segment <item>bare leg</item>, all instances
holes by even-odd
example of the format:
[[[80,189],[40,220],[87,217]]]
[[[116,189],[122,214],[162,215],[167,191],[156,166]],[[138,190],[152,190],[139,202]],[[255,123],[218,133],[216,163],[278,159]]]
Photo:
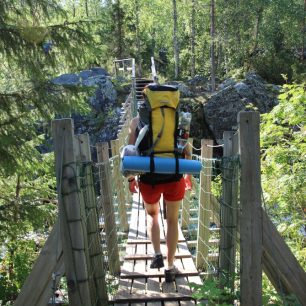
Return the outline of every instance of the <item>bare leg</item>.
[[[155,253],[161,253],[160,246],[160,229],[158,220],[159,208],[159,203],[151,204],[149,204],[145,203],[145,207],[147,212],[147,228],[148,234],[151,240]]]
[[[179,209],[181,202],[182,201],[166,201],[167,209],[167,234],[166,238],[167,244],[167,256],[168,266],[172,266],[174,261],[174,258],[177,246],[178,238],[178,219]]]

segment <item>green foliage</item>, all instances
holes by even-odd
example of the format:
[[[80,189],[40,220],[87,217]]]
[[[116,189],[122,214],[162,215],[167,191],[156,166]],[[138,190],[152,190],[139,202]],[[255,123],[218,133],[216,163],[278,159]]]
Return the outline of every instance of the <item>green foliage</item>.
[[[217,29],[220,45],[220,52],[223,52],[223,57],[226,61],[221,60],[219,66],[219,74],[224,69],[227,71],[243,67],[248,71],[250,69],[256,69],[267,80],[271,82],[284,83],[279,74],[286,73],[290,78],[293,73],[293,66],[299,65],[301,57],[300,51],[303,46],[303,33],[302,26],[304,17],[303,1],[298,1],[278,0],[274,1],[258,0],[241,2],[224,0],[216,2],[217,16]]]
[[[258,55],[255,60],[251,64],[252,68],[258,72],[263,78],[270,81],[271,83],[282,84],[284,80],[283,81],[282,74],[286,74],[291,81],[293,74],[292,65],[296,64],[296,59],[288,51],[282,51],[277,54],[267,52],[263,54]]]
[[[85,65],[91,53],[89,45],[92,40],[90,32],[90,22],[70,22],[66,13],[57,1],[40,0],[36,1],[9,1],[5,0],[1,2],[0,15],[1,24],[0,33],[0,58],[2,65],[0,76],[0,171],[0,175],[10,175],[23,164],[23,159],[28,161],[39,156],[31,144],[32,139],[36,139],[37,131],[37,123],[52,118],[57,114],[66,114],[77,109],[84,109],[84,94],[89,91],[83,88],[75,89],[56,86],[49,81],[54,77],[68,70],[75,70]]]
[[[18,170],[16,173],[9,176],[0,176],[0,241],[2,248],[0,257],[0,268],[1,272],[0,281],[0,300],[6,301],[13,300],[17,295],[25,279],[32,268],[32,265],[42,245],[41,243],[36,244],[30,239],[25,239],[30,235],[36,237],[40,237],[49,231],[53,224],[57,213],[56,191],[53,154],[47,154],[38,156],[30,162],[23,162],[23,168]]]
[[[23,171],[20,171],[13,176],[0,177],[0,188],[1,192],[0,201],[0,242],[4,245],[13,241],[19,237],[23,237],[30,231],[44,231],[53,225],[57,208],[55,199],[56,197],[56,190],[54,170],[53,154],[45,154],[39,160],[24,165]]]
[[[198,300],[202,304],[205,300],[205,305],[218,306],[228,306],[233,305],[233,301],[239,297],[239,292],[232,292],[231,288],[224,287],[218,279],[208,279],[204,281],[203,285],[191,284],[191,286],[194,290],[193,297]]]
[[[67,12],[61,7],[62,2],[53,0],[30,0],[26,1],[12,0],[5,0],[0,2],[0,57],[1,63],[0,82],[0,241],[3,248],[1,263],[1,299],[6,300],[13,299],[17,294],[24,280],[31,268],[32,263],[37,254],[38,249],[32,252],[30,246],[24,251],[24,240],[28,233],[37,234],[47,232],[53,225],[57,212],[56,191],[53,154],[41,155],[37,149],[43,142],[45,134],[49,133],[48,121],[56,116],[70,116],[71,112],[77,110],[84,113],[88,108],[85,98],[91,89],[85,88],[66,88],[54,85],[50,80],[60,74],[86,68],[95,57],[95,52],[92,52],[93,38],[91,31],[92,22],[88,20],[72,20]],[[28,256],[25,261],[26,252]]]
[[[302,71],[301,56],[301,50],[303,46],[303,3],[299,0],[290,1],[286,0],[269,1],[265,0],[255,0],[242,2],[234,0],[215,1],[216,34],[215,41],[217,75],[221,79],[232,70],[241,69],[246,72],[252,69],[258,70],[261,75],[268,80],[282,83],[280,73],[285,73],[290,77],[299,78],[295,71]],[[95,42],[95,54],[92,58],[95,62],[102,63],[108,70],[114,58],[121,58],[134,57],[137,64],[141,65],[143,76],[150,75],[151,56],[155,57],[158,73],[167,79],[172,79],[174,74],[173,21],[173,8],[172,1],[154,0],[156,1],[138,0],[103,1],[98,4],[96,0],[78,1],[65,1],[65,8],[70,11],[70,19],[79,20],[85,18],[93,21],[93,30]],[[210,47],[211,43],[210,30],[210,0],[196,0],[195,5],[195,58],[196,74],[210,75]],[[180,78],[189,78],[191,69],[192,1],[188,0],[177,1],[178,27],[177,31],[180,54]],[[160,53],[161,49],[165,51],[165,59]]]
[[[31,239],[26,240],[21,238],[20,240],[8,243],[5,247],[5,255],[0,257],[0,299],[4,304],[15,299],[18,291],[21,287],[32,268],[32,266],[37,255],[37,247],[39,243]]]
[[[305,264],[306,255],[304,242],[306,205],[305,201],[306,161],[305,129],[306,103],[305,84],[284,85],[283,92],[279,97],[279,104],[268,114],[262,115],[261,136],[261,146],[263,151],[262,158],[262,183],[264,194],[266,208],[273,219],[282,235],[287,238],[287,242],[294,252],[299,260]]]
[[[263,292],[263,298],[262,296],[263,301],[263,305],[285,306],[301,306],[301,305],[298,301],[295,296],[291,294],[289,295],[284,295],[286,294],[280,295],[278,294],[275,289],[269,281],[266,275],[264,273],[263,278],[262,284]]]
[[[221,280],[216,279],[206,279],[202,285],[194,284],[192,282],[191,286],[194,290],[193,296],[201,305],[216,306],[232,306],[235,300],[239,301],[240,297],[240,293],[239,289],[232,290],[223,285]],[[279,295],[269,281],[267,277],[263,274],[263,285],[262,283],[263,290],[262,305],[268,306],[272,305],[277,306],[301,306],[301,305],[293,294],[287,295]]]

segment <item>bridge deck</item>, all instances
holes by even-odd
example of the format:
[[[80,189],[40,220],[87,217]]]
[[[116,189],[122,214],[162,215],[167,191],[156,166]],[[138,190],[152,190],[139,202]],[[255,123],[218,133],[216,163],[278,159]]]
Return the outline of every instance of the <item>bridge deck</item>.
[[[176,254],[175,264],[179,270],[179,274],[174,282],[170,283],[166,283],[164,279],[164,269],[150,269],[150,264],[153,252],[153,248],[148,238],[146,230],[146,216],[142,201],[138,199],[138,195],[135,194],[132,206],[132,210],[125,258],[121,270],[119,288],[118,292],[113,301],[115,304],[135,306],[140,305],[154,306],[157,305],[194,305],[195,303],[191,296],[192,292],[188,283],[192,282],[200,285],[201,281],[181,230],[179,228],[179,241]],[[166,254],[165,236],[166,228],[166,222],[163,218],[161,209],[159,222],[161,230],[161,249],[163,254]]]

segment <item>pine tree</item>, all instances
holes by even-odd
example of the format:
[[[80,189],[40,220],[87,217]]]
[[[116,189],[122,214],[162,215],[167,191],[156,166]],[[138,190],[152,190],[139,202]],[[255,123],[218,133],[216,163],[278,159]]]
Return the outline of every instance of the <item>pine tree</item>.
[[[0,76],[0,173],[4,175],[8,173],[13,173],[25,160],[34,158],[38,153],[31,142],[37,137],[37,124],[45,119],[53,117],[56,113],[66,113],[71,110],[71,106],[80,106],[80,99],[70,94],[73,92],[54,85],[50,80],[59,74],[79,68],[83,64],[84,58],[89,53],[84,49],[92,40],[87,31],[85,31],[89,24],[84,22],[69,22],[66,13],[56,0],[5,0],[0,2],[0,58],[2,65]]]

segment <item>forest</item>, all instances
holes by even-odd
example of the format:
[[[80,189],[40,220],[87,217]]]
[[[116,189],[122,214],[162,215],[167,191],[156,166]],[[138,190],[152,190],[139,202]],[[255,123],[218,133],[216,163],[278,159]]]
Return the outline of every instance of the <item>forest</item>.
[[[46,153],[39,150],[40,144],[50,147],[51,119],[69,117],[72,113],[89,114],[88,98],[95,88],[80,86],[76,87],[56,85],[51,80],[63,74],[74,73],[95,67],[103,67],[113,78],[113,61],[117,59],[135,58],[138,76],[146,77],[150,75],[151,56],[155,59],[157,70],[161,80],[186,82],[198,76],[206,79],[211,93],[218,90],[218,85],[227,78],[242,79],[246,72],[254,71],[266,81],[280,87],[279,102],[270,113],[261,115],[262,190],[265,208],[302,266],[306,269],[306,203],[305,199],[306,163],[306,114],[306,1],[300,0],[77,0],[0,0],[0,246],[0,305],[12,305],[33,265],[36,258],[57,217],[57,198],[53,151]],[[264,288],[267,300],[265,305],[290,305],[274,292],[270,283],[266,281]]]

